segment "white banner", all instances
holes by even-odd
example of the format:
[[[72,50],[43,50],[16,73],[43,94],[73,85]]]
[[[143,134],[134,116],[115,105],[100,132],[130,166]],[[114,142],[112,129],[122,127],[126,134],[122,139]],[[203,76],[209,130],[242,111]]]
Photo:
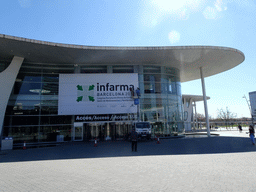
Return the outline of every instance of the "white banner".
[[[134,105],[134,101],[131,95],[130,89],[136,90],[138,86],[138,73],[124,73],[120,74],[59,74],[59,90],[58,111],[58,115],[73,115],[96,114],[109,114],[132,113],[137,113],[137,106]]]
[[[254,121],[256,121],[256,92],[249,92],[249,97],[250,101],[251,111]]]

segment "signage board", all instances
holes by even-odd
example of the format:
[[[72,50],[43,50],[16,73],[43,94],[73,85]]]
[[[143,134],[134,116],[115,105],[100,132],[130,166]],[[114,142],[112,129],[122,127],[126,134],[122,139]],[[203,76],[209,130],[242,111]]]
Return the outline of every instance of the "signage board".
[[[76,115],[75,117],[75,121],[78,122],[88,122],[105,121],[111,122],[122,121],[131,121],[135,120],[135,114],[99,114],[95,115]]]
[[[251,110],[251,111],[254,121],[256,121],[256,92],[250,92],[249,95]]]
[[[139,104],[139,99],[134,99],[134,104],[137,105]]]
[[[127,73],[117,74],[59,74],[59,88],[58,111],[58,115],[72,115],[107,114],[119,114],[123,113],[127,114],[132,113],[137,113],[137,108],[134,104],[134,101],[131,95],[131,89],[136,89],[138,86],[138,73]]]

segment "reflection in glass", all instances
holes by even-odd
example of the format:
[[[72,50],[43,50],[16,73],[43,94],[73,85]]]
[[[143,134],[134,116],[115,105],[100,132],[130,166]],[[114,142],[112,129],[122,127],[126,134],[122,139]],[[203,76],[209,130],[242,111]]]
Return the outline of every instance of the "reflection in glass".
[[[74,73],[74,65],[70,64],[61,65],[51,64],[39,64],[23,63],[20,70],[7,106],[4,124],[3,134],[8,135],[14,135],[14,142],[21,142],[26,139],[29,142],[49,142],[56,141],[57,135],[64,135],[64,140],[67,141],[71,140],[71,128],[74,122],[74,116],[58,116],[58,99],[59,73]],[[141,120],[150,122],[152,126],[152,135],[169,136],[177,132],[181,134],[184,129],[183,122],[183,109],[181,103],[181,87],[179,79],[179,70],[174,68],[161,66],[144,65],[113,65],[110,71],[114,73],[138,73],[140,90],[141,90],[140,107],[140,116]],[[85,139],[99,137],[106,134],[108,138],[115,139],[126,137],[128,133],[128,128],[131,129],[128,125],[114,122],[108,124],[104,130],[102,125],[91,124],[86,126],[84,134]],[[107,65],[89,66],[83,65],[80,69],[80,73],[107,73],[109,68]]]

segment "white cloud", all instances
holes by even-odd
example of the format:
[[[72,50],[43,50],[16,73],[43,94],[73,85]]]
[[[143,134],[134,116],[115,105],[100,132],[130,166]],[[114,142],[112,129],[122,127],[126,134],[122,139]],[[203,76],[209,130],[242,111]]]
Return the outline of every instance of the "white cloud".
[[[219,10],[219,12],[222,11],[227,10],[227,7],[223,1],[224,0],[216,0],[216,3],[215,1],[214,5],[218,12]]]
[[[172,19],[173,20],[185,20],[189,19],[190,14],[194,12],[196,12],[202,9],[203,3],[206,0],[149,0],[151,1],[146,1],[150,3],[147,3],[143,4],[143,12],[142,21],[144,26],[153,27],[154,27],[167,17]]]
[[[185,20],[189,19],[189,12],[187,8],[184,8],[184,9],[180,11],[179,16],[180,19]]]
[[[218,17],[217,13],[217,9],[214,7],[212,7],[208,6],[208,8],[207,6],[203,12],[204,17],[207,19],[217,19],[217,15]]]
[[[255,1],[253,0],[229,0],[230,2],[234,2],[235,3],[241,7],[243,8],[254,7],[255,9]]]
[[[180,41],[180,33],[178,31],[172,30],[173,31],[169,32],[168,36],[169,40],[171,43],[172,44],[176,43]]]
[[[18,0],[18,1],[21,6],[21,7],[26,8],[30,7],[32,3],[32,0]]]
[[[199,7],[199,4],[203,1],[201,0],[152,0],[152,5],[153,5],[158,8],[161,12],[166,13],[176,13],[180,11],[184,8],[195,9]]]
[[[226,0],[215,0],[214,5],[213,3],[214,7],[208,6],[204,9],[203,14],[206,19],[215,19],[220,18],[222,13],[220,13],[227,10],[227,5],[228,1]]]

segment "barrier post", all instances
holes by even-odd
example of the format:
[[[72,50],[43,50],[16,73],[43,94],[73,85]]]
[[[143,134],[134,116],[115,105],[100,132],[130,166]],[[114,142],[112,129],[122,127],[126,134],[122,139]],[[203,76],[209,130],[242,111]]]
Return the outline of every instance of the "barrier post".
[[[157,144],[160,144],[160,140],[158,135],[157,140]]]
[[[95,147],[97,147],[97,139],[95,138],[94,148]]]
[[[24,141],[23,148],[25,151],[26,147],[26,141]]]

